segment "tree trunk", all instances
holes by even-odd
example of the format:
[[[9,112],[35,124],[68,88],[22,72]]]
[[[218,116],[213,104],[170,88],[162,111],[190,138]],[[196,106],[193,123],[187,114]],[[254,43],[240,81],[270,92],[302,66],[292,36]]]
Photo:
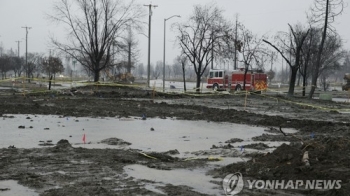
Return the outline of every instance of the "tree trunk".
[[[51,90],[51,84],[53,75],[52,77],[52,74],[49,78],[49,90]]]
[[[186,66],[182,65],[183,77],[184,88],[184,92],[186,92],[186,86],[185,73],[185,67]]]
[[[128,60],[127,73],[131,73],[131,45],[132,44],[128,43]]]
[[[99,80],[100,75],[100,71],[99,70],[95,70],[94,73],[94,82],[98,82]]]
[[[310,40],[309,49],[307,55],[306,60],[304,64],[303,82],[303,87],[302,94],[303,98],[305,96],[306,86],[306,85],[307,69],[309,61],[310,61],[311,47],[311,46],[313,35],[311,31],[310,36],[311,36]]]
[[[317,84],[317,78],[318,78],[321,61],[324,45],[327,34],[328,23],[329,7],[329,0],[326,0],[326,10],[325,21],[322,38],[319,48],[317,56],[317,58],[314,72],[312,75],[312,80],[311,89],[308,98],[310,99],[312,98],[316,88]]]
[[[298,75],[297,73],[298,77],[297,85],[299,88],[300,85],[301,75],[298,71]]]
[[[293,66],[291,69],[291,74],[289,86],[288,96],[293,96],[294,94],[295,85],[298,69],[298,67],[297,66]]]
[[[197,73],[196,76],[197,77],[196,84],[196,92],[200,92],[201,77],[201,74]]]
[[[246,90],[245,86],[246,84],[246,77],[248,70],[248,68],[246,68],[244,74],[243,87],[242,91],[243,90]]]
[[[306,82],[306,63],[304,67],[303,83],[302,96],[304,97],[305,96]]]

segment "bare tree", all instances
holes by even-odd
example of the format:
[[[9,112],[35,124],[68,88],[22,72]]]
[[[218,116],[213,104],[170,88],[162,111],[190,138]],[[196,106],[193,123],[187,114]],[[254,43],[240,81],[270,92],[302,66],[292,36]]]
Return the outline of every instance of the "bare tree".
[[[324,44],[324,48],[322,56],[320,63],[321,63],[319,67],[316,67],[317,61],[319,44],[322,38],[322,29],[311,28],[310,32],[308,36],[304,45],[302,49],[303,53],[302,57],[301,68],[299,71],[303,77],[303,96],[305,96],[306,79],[312,74],[317,78],[322,75],[321,80],[325,80],[329,76],[333,74],[336,70],[340,68],[339,61],[345,56],[346,52],[342,50],[342,41],[340,37],[336,34],[329,34],[326,39]],[[315,69],[318,69],[318,75],[315,75]],[[322,72],[327,72],[323,75]]]
[[[251,31],[242,26],[241,32],[241,38],[242,42],[240,43],[239,44],[239,50],[241,54],[242,58],[241,62],[243,62],[244,66],[244,73],[243,90],[245,90],[246,78],[247,72],[252,69],[252,65],[255,61],[256,64],[261,66],[260,61],[263,65],[264,60],[263,61],[263,56],[267,54],[266,48],[265,50],[262,45],[263,39],[259,39],[256,35],[253,35]],[[242,88],[239,86],[235,87],[238,88]],[[266,58],[265,58],[266,61],[268,59]]]
[[[114,77],[113,75],[114,79],[112,80],[116,80],[118,77],[119,79],[120,80],[124,74],[129,73],[127,72],[128,66],[128,62],[126,61],[121,61],[117,63],[115,67],[116,68],[115,70]]]
[[[136,5],[133,0],[125,3],[121,0],[75,0],[71,1],[65,0],[60,0],[54,7],[55,14],[50,16],[51,19],[64,24],[68,27],[69,31],[67,38],[68,43],[62,43],[52,38],[52,42],[57,48],[70,56],[93,73],[95,82],[99,81],[100,71],[112,66],[111,58],[114,54],[112,48],[113,45],[124,32],[131,27],[140,27],[139,19],[144,15],[140,5]],[[71,6],[70,2],[74,2],[74,6]]]
[[[224,19],[222,15],[222,11],[212,4],[208,4],[210,5],[202,6],[198,5],[194,7],[194,12],[187,22],[182,24],[176,24],[175,26],[178,33],[177,39],[184,54],[188,58],[189,62],[193,65],[196,76],[196,91],[199,92],[201,78],[210,63],[212,63],[214,55],[218,53],[220,46],[224,44],[222,38],[227,35],[229,27],[228,23]]]
[[[177,56],[174,60],[172,67],[173,72],[175,77],[177,78],[182,76],[183,72],[181,62],[180,64],[179,57],[181,56]],[[187,58],[186,55],[185,58]]]
[[[234,63],[234,69],[237,69],[238,53],[241,52],[242,44],[243,44],[241,35],[239,34],[243,34],[242,29],[243,31],[244,29],[244,25],[238,21],[238,14],[236,14],[236,20],[235,25],[229,25],[233,27],[229,29],[228,28],[227,32],[227,36],[223,36],[224,43],[220,48],[220,53],[221,61],[223,62],[230,61],[228,62],[233,61]],[[242,32],[242,33],[238,33],[241,32]]]
[[[131,28],[129,28],[125,37],[126,38],[122,38],[120,43],[117,44],[117,50],[121,51],[122,52],[118,55],[122,58],[126,58],[128,63],[127,66],[127,73],[131,73],[131,71],[134,67],[135,69],[134,65],[138,60],[139,54],[138,45],[138,41],[137,41],[133,32]]]
[[[61,73],[64,72],[64,68],[61,59],[57,57],[55,57],[49,56],[51,57],[43,58],[42,61],[42,71],[45,73],[50,77],[53,75],[54,79],[57,73]]]
[[[6,79],[7,72],[11,70],[11,60],[9,56],[5,55],[4,55],[0,57],[0,69],[2,77],[2,79]]]
[[[162,71],[163,67],[163,62],[161,61],[157,61],[156,65],[154,66],[152,70],[152,74],[153,78],[158,79],[158,78],[160,75]]]
[[[14,71],[16,77],[19,72],[23,69],[22,64],[23,66],[23,63],[20,58],[16,56],[12,49],[7,51],[6,51],[5,55],[3,52],[3,48],[0,46],[1,53],[0,58],[0,71],[3,79],[7,78],[7,72],[12,71],[10,70]]]
[[[4,48],[2,42],[0,44],[0,56],[1,58],[4,54]]]
[[[136,68],[136,73],[140,76],[138,77],[143,77],[143,75],[145,72],[145,68],[143,64],[144,63],[139,63],[137,67]]]
[[[277,36],[279,46],[275,46],[275,45],[266,40],[262,40],[274,48],[282,57],[287,63],[289,66],[291,70],[290,82],[289,85],[288,96],[293,96],[295,87],[296,79],[297,74],[300,67],[302,52],[302,48],[305,40],[309,33],[310,29],[307,29],[307,30],[300,25],[295,25],[294,29],[291,25],[289,25],[290,29],[290,33],[284,33]],[[292,65],[292,59],[290,58],[288,60],[287,54],[290,54],[290,57],[294,57],[294,62]]]
[[[44,73],[48,74],[49,80],[49,90],[51,90],[51,82],[54,77],[54,81],[56,73],[61,73],[65,70],[64,69],[61,59],[57,57],[53,57],[51,56],[47,58],[43,58],[41,61],[41,68]]]
[[[311,64],[311,58],[315,52],[315,46],[317,43],[316,39],[314,38],[317,30],[313,28],[310,28],[310,32],[305,41],[306,42],[302,47],[302,53],[300,66],[299,73],[303,78],[302,91],[302,96],[305,96],[306,87],[307,83],[306,84],[307,80],[312,72],[310,64]]]
[[[346,52],[342,48],[342,41],[340,37],[336,34],[330,34],[326,39],[324,44],[324,48],[321,57],[320,61],[318,61],[318,54],[317,45],[315,49],[316,53],[311,57],[311,68],[313,75],[313,77],[317,77],[322,76],[325,80],[329,76],[334,73],[335,70],[340,69],[340,60],[341,60],[346,56]],[[318,75],[315,75],[314,70],[318,69]],[[321,31],[318,32],[320,32],[318,38],[321,38]]]
[[[175,75],[174,74],[173,66],[169,65],[165,65],[165,72],[168,73],[168,78],[170,78]]]
[[[19,57],[12,57],[12,63],[13,61],[12,70],[14,71],[15,75],[16,78],[17,76],[20,77],[23,70],[24,63],[24,59]]]
[[[42,62],[43,54],[35,53],[28,53],[27,62],[28,62],[26,70],[28,71],[28,76],[32,78],[36,77],[37,79],[42,72],[41,65]]]
[[[345,55],[345,57],[344,61],[342,65],[342,71],[345,73],[350,73],[350,51],[347,51]],[[341,77],[343,77],[344,74],[343,73]]]
[[[315,0],[314,2],[314,6],[311,10],[312,14],[311,19],[312,23],[316,24],[321,23],[323,27],[323,29],[321,41],[318,48],[317,58],[315,66],[315,68],[313,71],[312,80],[312,84],[310,92],[308,97],[311,99],[313,95],[316,88],[317,82],[317,78],[318,78],[321,65],[321,60],[324,48],[325,41],[327,36],[327,29],[331,30],[329,31],[334,31],[334,29],[331,24],[334,22],[335,17],[341,14],[344,8],[344,4],[343,0]]]
[[[175,61],[174,68],[176,67],[177,68],[181,67],[182,73],[183,82],[184,86],[184,91],[185,93],[187,89],[186,88],[186,67],[188,62],[188,58],[183,54],[181,55],[176,57]],[[181,66],[178,66],[179,65]]]
[[[340,68],[340,64],[337,62],[335,62],[333,66],[332,64],[333,69],[331,69],[323,70],[319,77],[320,78],[320,82],[321,86],[323,89],[323,91],[327,91],[329,89],[330,85],[330,84],[329,80],[328,80],[331,75],[335,73],[336,70]]]

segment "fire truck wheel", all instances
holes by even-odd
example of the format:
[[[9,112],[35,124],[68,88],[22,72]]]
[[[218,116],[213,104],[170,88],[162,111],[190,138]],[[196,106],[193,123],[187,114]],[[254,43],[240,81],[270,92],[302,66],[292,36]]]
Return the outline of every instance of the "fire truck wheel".
[[[218,84],[214,84],[213,86],[213,90],[216,91],[218,90]]]
[[[237,85],[235,90],[239,92],[240,91],[242,90],[240,85]]]

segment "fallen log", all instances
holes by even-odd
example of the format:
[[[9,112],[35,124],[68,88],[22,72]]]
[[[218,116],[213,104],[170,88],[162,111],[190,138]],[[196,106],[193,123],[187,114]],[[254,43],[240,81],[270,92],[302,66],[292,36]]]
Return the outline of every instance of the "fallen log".
[[[303,155],[302,161],[305,165],[305,166],[309,167],[310,165],[308,151],[305,151]]]

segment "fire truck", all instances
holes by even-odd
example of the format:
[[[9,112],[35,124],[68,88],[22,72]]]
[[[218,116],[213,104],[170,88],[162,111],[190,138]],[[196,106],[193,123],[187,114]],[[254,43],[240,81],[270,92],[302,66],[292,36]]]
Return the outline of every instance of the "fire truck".
[[[211,88],[214,90],[232,90],[239,91],[243,90],[244,80],[244,75],[245,71],[242,69],[231,71],[227,71],[223,69],[211,69],[208,76],[207,83],[207,88]],[[250,70],[246,73],[245,86],[245,90],[252,91],[261,91],[267,89],[267,82],[268,76],[261,70]]]

